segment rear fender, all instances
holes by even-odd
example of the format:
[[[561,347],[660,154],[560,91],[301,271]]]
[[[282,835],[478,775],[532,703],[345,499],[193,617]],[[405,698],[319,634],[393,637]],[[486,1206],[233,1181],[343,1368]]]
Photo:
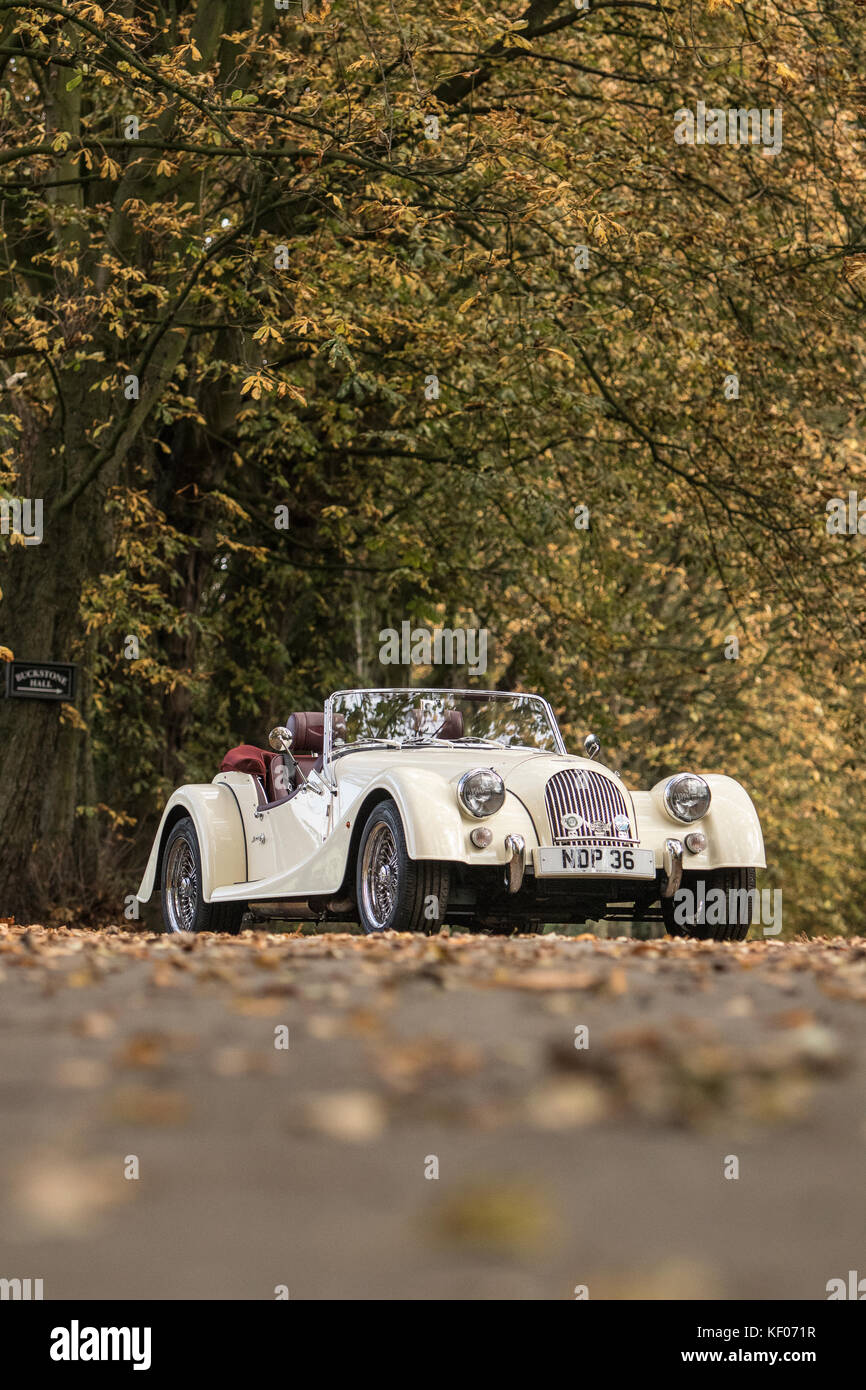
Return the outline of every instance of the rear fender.
[[[159,885],[164,845],[172,826],[184,816],[189,816],[194,823],[199,845],[202,867],[202,890],[204,901],[210,902],[215,888],[246,882],[247,877],[245,833],[240,807],[230,787],[222,783],[184,785],[175,791],[166,806],[156,834],[142,881],[136,896],[140,902],[147,902]]]

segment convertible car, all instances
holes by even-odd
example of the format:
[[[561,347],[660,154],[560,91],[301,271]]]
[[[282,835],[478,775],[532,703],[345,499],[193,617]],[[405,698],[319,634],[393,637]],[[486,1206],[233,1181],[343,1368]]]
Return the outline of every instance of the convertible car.
[[[743,940],[753,917],[756,869],[765,865],[762,834],[755,808],[743,787],[727,776],[679,772],[644,791],[628,790],[617,772],[595,762],[601,748],[594,734],[586,736],[583,755],[568,754],[549,702],[531,694],[415,688],[341,691],[329,696],[323,712],[298,712],[269,733],[269,749],[244,744],[229,750],[211,784],[181,786],[166,805],[137,897],[144,903],[158,889],[167,931],[237,931],[245,914],[270,918],[360,921],[366,932],[436,930],[443,922],[491,931],[538,930],[549,924],[661,917],[670,934]]]

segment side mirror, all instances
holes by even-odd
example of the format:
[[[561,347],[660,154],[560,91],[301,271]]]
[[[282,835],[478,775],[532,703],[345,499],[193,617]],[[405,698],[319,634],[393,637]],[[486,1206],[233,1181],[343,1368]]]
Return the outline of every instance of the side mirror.
[[[269,733],[268,740],[271,748],[277,751],[290,751],[293,740],[291,732],[286,726],[276,726]]]
[[[590,733],[585,736],[583,747],[587,758],[592,759],[596,758],[599,754],[601,750],[601,746],[600,741],[594,733]]]
[[[271,748],[278,752],[282,752],[284,756],[283,763],[278,767],[275,775],[282,779],[280,784],[284,790],[290,790],[298,778],[301,789],[307,786],[307,780],[291,753],[293,738],[291,731],[286,726],[277,726],[270,731],[268,738]]]

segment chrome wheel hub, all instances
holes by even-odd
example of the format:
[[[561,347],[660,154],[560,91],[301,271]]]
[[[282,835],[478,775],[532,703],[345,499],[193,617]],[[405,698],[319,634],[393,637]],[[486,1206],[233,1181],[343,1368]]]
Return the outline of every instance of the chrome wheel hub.
[[[166,912],[170,928],[174,932],[193,931],[198,897],[195,864],[191,846],[183,839],[177,839],[170,848],[165,875],[165,894]]]
[[[361,880],[361,891],[364,910],[368,921],[375,930],[384,930],[390,923],[396,903],[398,890],[397,847],[392,830],[386,823],[380,822],[371,832],[365,845],[362,863]]]

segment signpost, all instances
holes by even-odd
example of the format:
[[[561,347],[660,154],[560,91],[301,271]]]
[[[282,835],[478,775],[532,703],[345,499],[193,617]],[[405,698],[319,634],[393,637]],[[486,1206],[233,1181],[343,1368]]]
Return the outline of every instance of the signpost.
[[[14,660],[6,665],[6,698],[40,699],[72,701],[75,691],[77,666],[73,664],[50,662],[30,662]]]

